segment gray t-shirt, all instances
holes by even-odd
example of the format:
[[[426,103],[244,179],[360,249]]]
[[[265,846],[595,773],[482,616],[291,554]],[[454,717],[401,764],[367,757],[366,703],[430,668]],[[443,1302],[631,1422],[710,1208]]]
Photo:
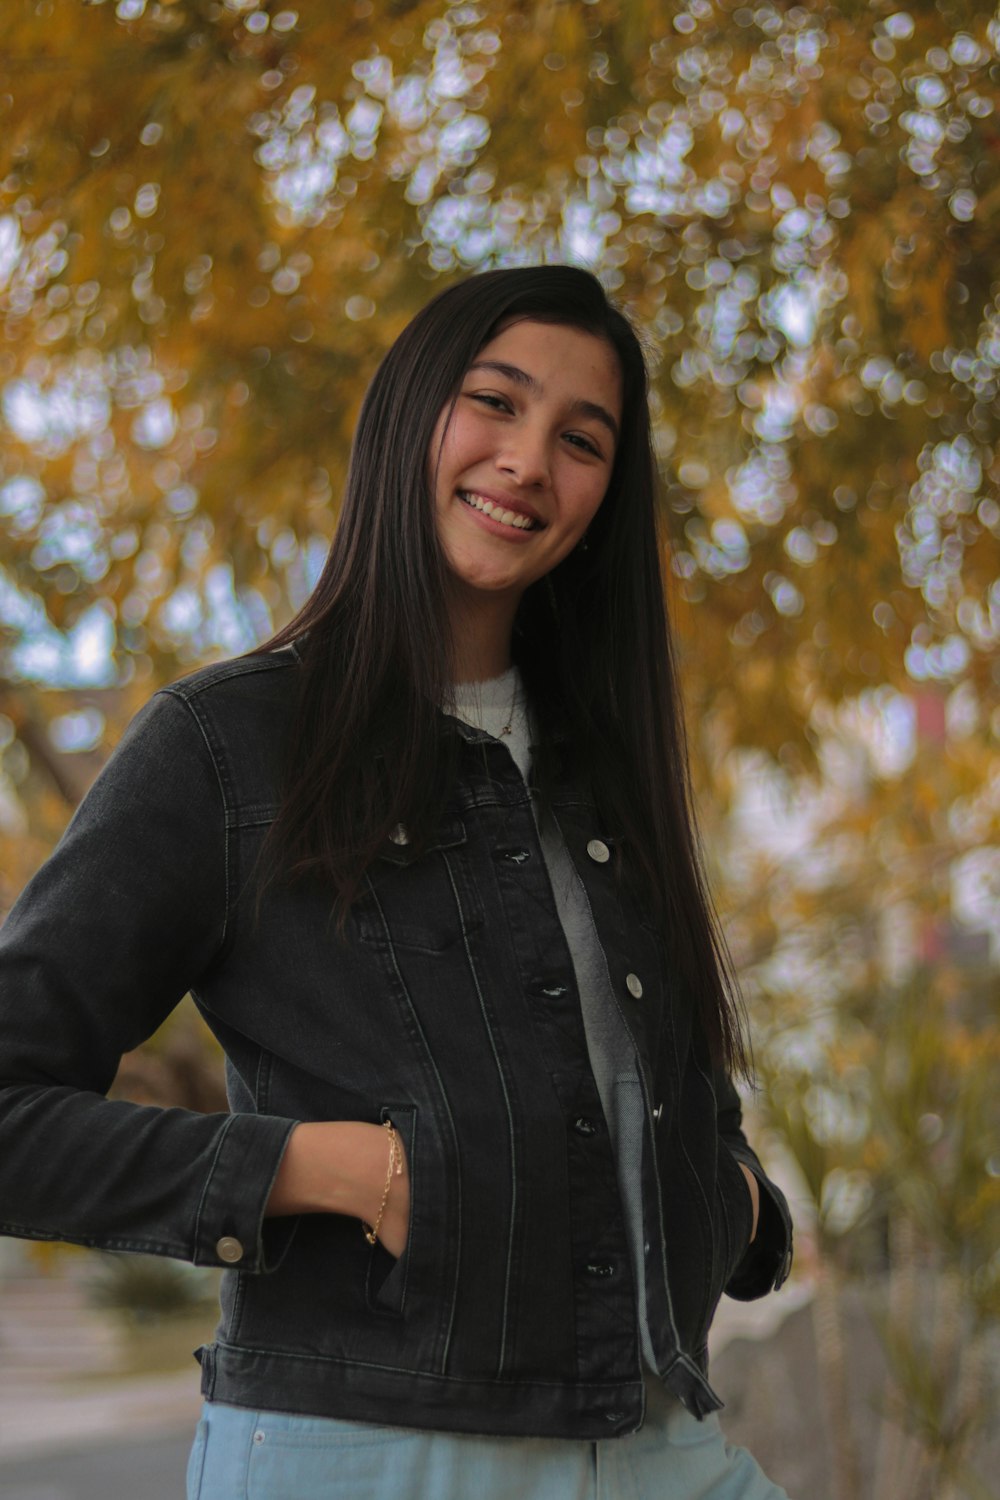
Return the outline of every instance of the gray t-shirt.
[[[642,1090],[634,1048],[617,1003],[586,892],[558,828],[551,826],[538,836],[576,975],[589,1054],[614,1151],[640,1305],[640,1329],[644,1358],[655,1373],[645,1305],[643,1237],[640,1185],[643,1113]],[[447,712],[505,742],[525,782],[530,768],[534,725],[518,668],[512,665],[503,675],[482,681],[456,683]],[[536,804],[532,799],[533,814],[538,822]]]

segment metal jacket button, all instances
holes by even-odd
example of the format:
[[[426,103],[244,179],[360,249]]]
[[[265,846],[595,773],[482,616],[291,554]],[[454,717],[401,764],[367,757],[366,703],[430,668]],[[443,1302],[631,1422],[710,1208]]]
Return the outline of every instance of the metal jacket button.
[[[407,844],[409,840],[407,831],[405,827],[402,823],[398,823],[389,835],[390,840],[398,845],[403,845]]]
[[[631,996],[636,999],[642,998],[643,990],[642,982],[636,974],[630,972],[626,977],[625,984]]]
[[[233,1236],[223,1236],[217,1242],[215,1247],[218,1258],[228,1264],[235,1264],[243,1258],[244,1248],[241,1242]]]
[[[607,844],[603,841],[599,839],[591,839],[586,846],[588,855],[596,862],[601,863],[606,863],[610,858],[610,850]]]
[[[615,1273],[615,1268],[613,1263],[605,1261],[587,1263],[585,1268],[588,1275],[598,1279],[606,1279],[612,1277]]]
[[[593,1136],[597,1130],[597,1123],[592,1119],[585,1116],[577,1116],[573,1122],[573,1128],[579,1135],[587,1137]]]
[[[497,851],[496,858],[518,865],[525,863],[531,856],[530,850],[522,848],[505,848]]]
[[[659,1121],[662,1116],[663,1110],[663,1106],[661,1102],[655,1106],[652,1112],[654,1121]]]

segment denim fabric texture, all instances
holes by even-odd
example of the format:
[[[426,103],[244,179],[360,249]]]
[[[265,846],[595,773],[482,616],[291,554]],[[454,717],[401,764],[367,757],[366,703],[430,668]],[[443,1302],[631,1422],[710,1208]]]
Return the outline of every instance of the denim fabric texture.
[[[318,1418],[307,1418],[205,1402],[189,1461],[187,1500],[419,1500],[632,1500],[789,1500],[784,1490],[771,1482],[747,1450],[727,1443],[714,1413],[700,1422],[672,1397],[649,1382],[645,1422],[638,1434],[600,1441],[455,1435]]]
[[[134,718],[50,857],[21,894],[0,933],[0,1231],[224,1265],[221,1316],[213,1343],[199,1351],[205,1397],[236,1406],[456,1432],[594,1439],[634,1432],[642,1421],[643,1387],[637,1299],[613,1154],[588,1054],[574,972],[540,848],[527,785],[502,741],[445,714],[461,743],[460,776],[434,841],[417,859],[402,838],[387,841],[341,940],[329,918],[329,896],[319,883],[269,890],[255,922],[251,871],[277,807],[280,772],[300,670],[295,647],[206,667],[155,693]],[[635,1048],[643,1108],[641,1179],[645,1293],[656,1368],[666,1388],[699,1417],[721,1405],[707,1379],[706,1335],[720,1295],[757,1298],[785,1280],[792,1255],[789,1210],[744,1138],[739,1097],[726,1075],[711,1068],[687,998],[666,966],[662,939],[617,881],[621,840],[601,822],[585,779],[567,770],[552,801],[555,817],[586,891],[620,1010]],[[356,1221],[332,1214],[265,1220],[264,1208],[290,1132],[298,1120],[390,1118],[404,1137],[412,1186],[410,1237],[399,1261],[366,1242]],[[122,1054],[150,1036],[189,989],[225,1052],[231,1113],[210,1115],[104,1099]],[[751,1246],[751,1199],[739,1162],[753,1169],[762,1186],[761,1229]],[[587,847],[599,839],[611,854],[597,861]]]

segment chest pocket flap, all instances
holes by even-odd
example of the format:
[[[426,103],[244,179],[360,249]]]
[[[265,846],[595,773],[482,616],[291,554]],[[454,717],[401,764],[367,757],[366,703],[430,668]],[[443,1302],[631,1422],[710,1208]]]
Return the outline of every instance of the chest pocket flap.
[[[403,837],[388,840],[368,873],[368,890],[354,908],[360,938],[387,951],[397,948],[432,954],[442,953],[463,941],[464,937],[483,925],[483,907],[466,852],[467,837],[464,822],[456,816],[442,821],[432,842],[419,854],[415,854]]]

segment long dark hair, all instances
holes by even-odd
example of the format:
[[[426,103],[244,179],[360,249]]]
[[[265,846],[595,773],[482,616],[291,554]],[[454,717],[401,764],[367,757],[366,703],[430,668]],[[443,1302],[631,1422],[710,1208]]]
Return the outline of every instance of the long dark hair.
[[[705,885],[693,813],[682,712],[666,609],[644,357],[635,332],[592,274],[575,267],[550,265],[482,272],[442,291],[415,316],[386,353],[364,398],[353,446],[340,519],[324,569],[309,600],[290,622],[248,656],[295,644],[303,662],[281,806],[261,851],[267,884],[281,874],[292,881],[310,874],[330,881],[340,933],[368,870],[395,824],[405,823],[415,856],[430,841],[457,775],[459,744],[439,709],[451,690],[454,650],[447,601],[448,572],[439,540],[426,462],[438,416],[456,397],[468,368],[483,345],[512,320],[534,319],[570,326],[605,339],[617,353],[623,379],[622,426],[608,491],[589,527],[587,549],[576,549],[521,596],[511,647],[538,721],[541,742],[534,768],[544,815],[559,755],[578,755],[605,826],[620,840],[624,877],[662,933],[667,961],[692,997],[713,1059],[745,1074],[748,1055],[736,981]],[[557,746],[556,724],[569,735]]]

